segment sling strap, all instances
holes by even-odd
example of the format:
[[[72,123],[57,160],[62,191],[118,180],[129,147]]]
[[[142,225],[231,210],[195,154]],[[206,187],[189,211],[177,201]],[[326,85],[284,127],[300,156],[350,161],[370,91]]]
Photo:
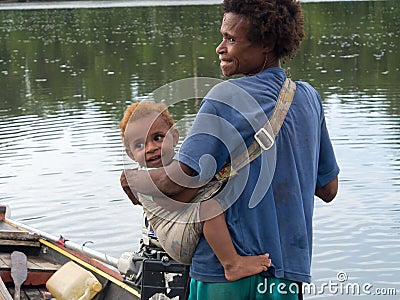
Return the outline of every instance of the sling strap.
[[[239,170],[254,160],[265,151],[270,149],[274,146],[274,141],[285,119],[287,113],[292,102],[296,89],[296,84],[288,77],[284,82],[279,94],[272,116],[270,118],[263,127],[254,134],[254,141],[248,148],[248,149],[233,159],[231,163],[224,166],[215,176],[217,180],[224,180],[231,176],[235,175]]]

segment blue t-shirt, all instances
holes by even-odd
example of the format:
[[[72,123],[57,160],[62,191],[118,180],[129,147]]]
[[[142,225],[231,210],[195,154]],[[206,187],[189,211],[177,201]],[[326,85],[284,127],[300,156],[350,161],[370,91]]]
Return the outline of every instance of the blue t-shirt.
[[[235,247],[240,255],[257,255],[269,253],[272,261],[271,267],[263,275],[303,282],[311,282],[310,272],[312,249],[312,223],[315,188],[324,186],[338,175],[339,170],[327,130],[320,96],[312,86],[304,82],[296,82],[297,89],[291,106],[284,122],[276,138],[274,147],[264,153],[240,171],[229,182],[218,198],[227,209],[225,213],[226,221]],[[284,71],[279,68],[270,68],[257,75],[229,80],[215,86],[203,100],[190,133],[182,145],[176,159],[192,168],[199,174],[201,179],[209,178],[227,162],[233,157],[253,142],[255,132],[262,127],[273,112],[279,92],[286,77]],[[223,269],[203,235],[192,259],[191,276],[195,279],[206,282],[226,282]]]

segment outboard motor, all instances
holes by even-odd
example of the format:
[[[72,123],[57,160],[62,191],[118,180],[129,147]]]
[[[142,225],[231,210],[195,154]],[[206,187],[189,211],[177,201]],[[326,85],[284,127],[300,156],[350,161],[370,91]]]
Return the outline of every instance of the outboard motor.
[[[172,299],[187,300],[189,292],[189,266],[174,261],[162,248],[154,232],[144,215],[142,229],[142,238],[140,242],[141,246],[139,252],[126,252],[122,254],[118,262],[118,269],[121,274],[125,274],[125,282],[141,289],[141,299],[145,300],[150,299],[158,299],[159,294],[164,297],[160,299]]]

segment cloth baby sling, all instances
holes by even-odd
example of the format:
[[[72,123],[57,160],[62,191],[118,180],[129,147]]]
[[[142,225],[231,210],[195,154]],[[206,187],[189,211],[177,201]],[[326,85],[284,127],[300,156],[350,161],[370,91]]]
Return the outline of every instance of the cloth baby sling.
[[[236,157],[230,164],[226,164],[214,177],[212,180],[200,188],[192,200],[188,203],[175,203],[178,201],[168,201],[168,199],[162,199],[169,202],[175,202],[170,208],[166,208],[165,205],[161,205],[150,196],[139,194],[139,199],[142,205],[148,220],[157,237],[159,245],[166,251],[168,255],[178,262],[189,265],[198,242],[202,233],[202,227],[199,212],[201,202],[209,200],[219,192],[231,175],[234,176],[238,171],[274,145],[274,139],[277,135],[283,123],[294,96],[296,88],[296,84],[291,79],[287,78],[283,84],[281,89],[273,112],[268,122],[259,130],[254,135],[254,141],[248,148],[248,149]]]

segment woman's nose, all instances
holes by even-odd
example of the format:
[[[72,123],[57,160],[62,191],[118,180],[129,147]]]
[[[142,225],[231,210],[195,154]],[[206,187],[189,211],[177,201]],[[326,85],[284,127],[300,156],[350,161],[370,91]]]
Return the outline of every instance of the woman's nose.
[[[216,53],[218,54],[222,54],[224,51],[224,40],[220,42],[220,43],[216,48]]]
[[[146,150],[147,154],[149,152],[153,152],[158,149],[158,145],[157,143],[153,141],[148,141],[150,142],[146,142]]]

